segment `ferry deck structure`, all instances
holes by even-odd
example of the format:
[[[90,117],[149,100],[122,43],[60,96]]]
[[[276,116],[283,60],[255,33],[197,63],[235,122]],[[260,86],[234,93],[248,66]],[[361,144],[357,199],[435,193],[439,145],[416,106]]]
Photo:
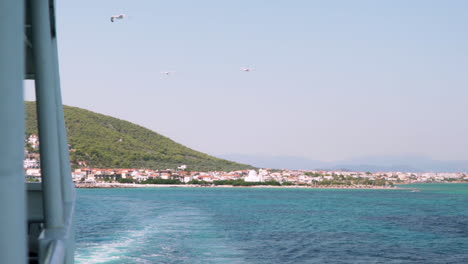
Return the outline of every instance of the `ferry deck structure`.
[[[71,176],[67,137],[62,104],[58,60],[55,15],[55,0],[0,0],[0,263],[9,264],[34,263],[47,264],[74,263],[74,225],[75,191]],[[39,131],[42,183],[26,183],[23,166],[25,151],[25,109],[23,93],[25,79],[34,80],[35,84]]]

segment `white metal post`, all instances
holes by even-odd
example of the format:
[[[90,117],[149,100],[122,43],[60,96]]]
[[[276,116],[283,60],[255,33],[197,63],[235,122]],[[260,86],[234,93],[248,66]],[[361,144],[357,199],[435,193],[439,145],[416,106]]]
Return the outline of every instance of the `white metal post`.
[[[62,189],[63,197],[65,202],[71,202],[73,199],[74,186],[72,181],[71,172],[71,168],[70,164],[68,143],[66,126],[64,118],[64,113],[62,100],[60,80],[59,71],[59,64],[57,46],[57,41],[55,36],[52,41],[52,52],[54,57],[53,66],[54,64],[55,86],[56,101],[57,111],[56,109],[57,117],[57,121],[59,141],[60,162],[62,181]]]
[[[75,196],[75,188],[72,180],[69,153],[66,124],[64,117],[64,113],[62,100],[58,54],[57,43],[57,36],[52,36],[52,51],[54,58],[53,64],[55,67],[54,71],[55,75],[55,79],[57,115],[57,122],[59,139],[60,169],[62,180],[62,193],[64,200],[64,209],[66,214],[71,213],[66,210],[73,210],[74,207],[70,208],[72,202],[74,204]],[[70,231],[66,246],[66,263],[70,264],[74,263],[75,238],[74,225],[74,220],[72,216],[68,221],[70,221],[69,225]]]
[[[56,85],[54,70],[54,65],[55,61],[52,51],[52,43],[50,13],[48,0],[35,0],[31,2],[32,32],[36,89],[39,137],[40,141],[41,171],[43,184],[44,208],[45,224],[47,229],[58,228],[63,228],[64,224],[64,220],[62,192],[62,181],[60,167],[59,139],[57,122]]]

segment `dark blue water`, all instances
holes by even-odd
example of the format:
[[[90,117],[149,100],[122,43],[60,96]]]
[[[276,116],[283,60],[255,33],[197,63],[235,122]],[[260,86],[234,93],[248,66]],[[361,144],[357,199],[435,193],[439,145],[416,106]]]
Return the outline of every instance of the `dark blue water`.
[[[418,186],[421,192],[412,192],[408,190],[333,190],[311,189],[187,188],[110,189],[79,189],[76,220],[77,227],[76,263],[291,263],[468,263],[468,184],[430,184]]]

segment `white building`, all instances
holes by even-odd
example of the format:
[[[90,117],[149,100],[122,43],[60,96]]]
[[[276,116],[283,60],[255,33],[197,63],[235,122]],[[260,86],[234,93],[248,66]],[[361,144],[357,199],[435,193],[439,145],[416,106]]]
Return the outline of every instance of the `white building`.
[[[39,168],[27,168],[25,172],[26,176],[37,176],[37,177],[41,176],[41,169]]]
[[[86,175],[79,173],[72,173],[72,181],[75,182],[81,182],[79,181],[83,180],[83,182],[86,177]]]
[[[134,179],[141,182],[141,181],[145,181],[148,180],[148,176],[147,175],[138,174],[132,178]]]
[[[183,182],[186,183],[187,183],[193,180],[193,176],[189,175],[185,175],[183,178]]]
[[[258,175],[256,171],[254,170],[250,170],[248,176],[244,179],[246,183],[247,182],[262,182],[264,181],[263,176],[263,174]]]
[[[28,139],[28,143],[34,148],[38,148],[39,146],[39,137],[37,135],[33,134],[31,135],[30,135]]]
[[[87,183],[95,183],[96,181],[94,177],[94,174],[92,177],[88,176],[85,180],[84,182]]]
[[[39,168],[40,166],[40,162],[36,159],[25,159],[23,164],[25,169],[28,168]]]

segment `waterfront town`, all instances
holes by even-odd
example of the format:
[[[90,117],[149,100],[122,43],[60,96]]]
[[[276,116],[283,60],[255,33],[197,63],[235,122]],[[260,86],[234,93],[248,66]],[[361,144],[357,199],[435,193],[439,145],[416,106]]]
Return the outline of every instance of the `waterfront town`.
[[[224,181],[243,180],[246,182],[277,182],[281,184],[304,185],[326,185],[341,184],[352,185],[355,180],[363,180],[371,184],[377,181],[384,181],[384,185],[415,183],[440,182],[468,182],[468,174],[462,173],[417,173],[395,172],[377,172],[373,173],[367,172],[337,171],[316,171],[294,170],[271,170],[267,169],[251,170],[244,170],[227,172],[219,171],[200,172],[196,171],[177,170],[123,169],[79,168],[72,172],[73,181],[76,183],[102,183],[106,182],[111,183],[123,182],[142,183],[152,179],[177,180],[183,183],[194,183],[192,182],[212,183],[218,181]],[[25,168],[27,181],[40,181],[40,168]],[[124,182],[123,178],[129,180]]]
[[[227,171],[192,171],[185,165],[181,164],[178,168],[162,170],[156,170],[141,168],[88,168],[85,163],[81,163],[81,168],[75,168],[72,172],[73,181],[77,184],[116,183],[154,183],[156,179],[161,183],[196,184],[208,185],[217,183],[241,181],[248,183],[260,183],[275,183],[279,185],[298,185],[315,186],[338,185],[348,186],[365,185],[391,186],[398,184],[440,182],[468,182],[468,173],[446,173],[424,172],[419,173],[407,172],[365,172],[338,170],[308,170],[268,169]],[[24,168],[27,181],[41,181],[41,175],[39,154],[30,152],[27,148],[25,152]],[[39,144],[37,135],[31,135],[27,140],[29,150],[38,148]]]

